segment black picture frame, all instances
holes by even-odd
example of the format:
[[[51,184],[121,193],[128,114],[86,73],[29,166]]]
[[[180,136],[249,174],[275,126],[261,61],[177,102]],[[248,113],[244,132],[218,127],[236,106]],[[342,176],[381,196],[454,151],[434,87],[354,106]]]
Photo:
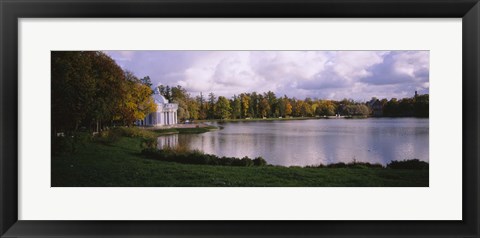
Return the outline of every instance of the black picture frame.
[[[1,35],[0,126],[0,237],[116,237],[120,236],[133,237],[157,236],[162,237],[258,237],[262,236],[279,237],[441,237],[479,237],[479,173],[479,105],[480,97],[479,78],[480,6],[477,0],[290,0],[145,0],[141,1],[129,0],[112,1],[74,0],[0,0]],[[166,17],[213,17],[217,18],[232,17],[283,17],[287,18],[296,17],[337,17],[341,18],[364,17],[403,18],[407,17],[430,18],[462,18],[463,58],[462,100],[463,118],[462,132],[463,138],[463,182],[462,186],[463,206],[463,221],[32,221],[18,220],[18,164],[18,25],[18,18],[77,18]]]

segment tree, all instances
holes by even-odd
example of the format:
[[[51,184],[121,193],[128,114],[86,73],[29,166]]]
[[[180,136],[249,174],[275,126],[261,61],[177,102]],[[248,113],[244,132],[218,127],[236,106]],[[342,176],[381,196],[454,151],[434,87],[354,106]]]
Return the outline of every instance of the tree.
[[[177,114],[178,118],[180,121],[184,121],[190,118],[191,117],[189,108],[188,107],[190,98],[189,95],[185,89],[184,89],[179,85],[175,86],[177,87],[171,87],[170,89],[171,99],[173,103],[177,103],[178,105],[178,109]],[[166,90],[167,91],[169,87],[167,85]]]
[[[315,111],[316,115],[325,116],[333,116],[337,113],[335,113],[336,109],[335,105],[332,101],[326,100],[320,100],[318,103],[318,105]]]
[[[92,61],[87,52],[65,52],[53,51],[51,57],[52,87],[52,133],[59,131],[63,132],[76,130],[86,118],[85,112],[91,111],[91,104],[94,98],[96,91],[96,80],[93,76]]]
[[[404,98],[399,102],[398,109],[398,114],[402,116],[413,116],[414,114],[414,99],[412,98]]]
[[[172,100],[171,88],[167,85],[165,88],[165,95],[163,95],[170,103]]]
[[[251,117],[256,118],[258,117],[258,108],[259,98],[257,93],[256,92],[252,92],[250,95],[250,102],[249,109],[249,113]]]
[[[241,118],[241,100],[239,96],[234,95],[232,100],[231,102],[232,114],[231,112],[232,119],[233,119]]]
[[[266,98],[262,98],[260,102],[258,108],[259,106],[259,111],[260,117],[267,117],[269,113],[270,109],[270,105],[267,99]]]
[[[199,119],[199,106],[197,102],[197,101],[192,98],[189,98],[187,102],[187,106],[190,116],[190,118],[195,120],[198,119]]]
[[[345,106],[344,112],[346,115],[353,116],[368,116],[370,113],[370,109],[364,104],[360,104],[356,103],[358,104],[352,104]]]
[[[310,117],[314,115],[314,110],[313,112],[312,107],[313,101],[310,99],[312,98],[306,98],[302,106],[301,111],[302,116],[306,116]]]
[[[126,70],[125,75],[126,81],[124,85],[122,101],[122,104],[120,108],[120,113],[117,115],[116,120],[121,120],[123,125],[132,125],[136,120],[140,120],[146,117],[150,113],[156,111],[156,105],[153,98],[151,97],[152,91],[150,87],[142,83],[134,74]]]
[[[419,96],[415,97],[414,108],[414,115],[417,117],[429,117],[429,95],[427,94],[423,95],[417,95]]]
[[[175,86],[177,87],[173,87],[170,89],[171,95],[171,97],[172,101],[176,100],[180,100],[187,101],[185,100],[189,97],[188,92],[179,85]]]
[[[207,106],[204,98],[202,92],[201,92],[199,96],[196,97],[196,101],[198,105],[199,109],[198,115],[198,119],[202,119],[202,120],[207,118]]]
[[[367,116],[371,114],[370,110],[367,105],[363,104],[359,104],[355,106],[357,106],[356,113],[356,115],[363,116]]]
[[[135,120],[140,119],[150,112],[155,110],[155,105],[151,96],[151,89],[142,83],[133,73],[124,71],[108,56],[102,52],[90,51],[84,51],[66,52],[54,51],[51,58],[52,84],[52,133],[59,131],[68,133],[77,131],[81,127],[93,131],[98,131],[103,128],[113,125],[131,125]]]
[[[87,101],[89,101],[88,108],[81,111],[85,116],[81,123],[81,127],[91,128],[93,127],[97,131],[102,128],[110,126],[117,122],[118,117],[121,112],[123,106],[123,100],[126,95],[126,85],[125,72],[116,64],[114,60],[102,52],[96,52],[88,51],[81,54],[90,61],[91,65],[90,77],[94,79],[95,85],[95,90],[93,91],[93,95],[83,94],[80,89],[78,93],[82,93],[82,97]],[[81,71],[85,72],[85,68],[79,67],[76,68],[77,72]],[[84,80],[80,79],[80,83]]]
[[[266,98],[268,102],[269,108],[268,113],[268,117],[276,117],[278,113],[277,103],[277,99],[275,93],[268,91],[268,92],[264,94],[264,98]]]
[[[293,108],[290,102],[290,101],[287,100],[285,103],[285,116],[287,117],[291,115],[293,111]]]
[[[242,115],[244,118],[248,117],[249,108],[250,102],[250,98],[249,96],[245,94],[241,94],[240,98],[241,102],[241,111]]]
[[[352,105],[356,103],[351,99],[350,99],[345,98],[341,100],[340,103],[341,104],[346,106],[348,105]]]
[[[297,117],[301,117],[305,116],[304,113],[304,101],[302,100],[296,100],[293,105],[293,115]]]
[[[229,100],[226,98],[222,96],[219,96],[216,105],[216,117],[222,119],[227,119],[230,117],[230,113],[231,109]]]
[[[157,88],[159,92],[159,94],[165,97],[166,93],[166,87],[164,85],[160,85],[158,86],[157,87]]]
[[[383,115],[386,116],[397,116],[399,115],[398,110],[399,104],[396,98],[391,98],[385,105],[383,109]]]
[[[211,92],[209,95],[208,102],[208,110],[207,117],[211,119],[215,118],[216,112],[215,105],[216,99],[215,95]]]
[[[146,86],[150,88],[151,88],[152,85],[151,80],[149,76],[145,76],[145,77],[140,79],[141,83]]]
[[[279,98],[277,101],[276,112],[278,116],[285,117],[285,100],[283,98]]]
[[[170,102],[172,102],[172,94],[170,86],[169,86],[160,85],[156,87],[158,88],[160,95],[161,95]]]

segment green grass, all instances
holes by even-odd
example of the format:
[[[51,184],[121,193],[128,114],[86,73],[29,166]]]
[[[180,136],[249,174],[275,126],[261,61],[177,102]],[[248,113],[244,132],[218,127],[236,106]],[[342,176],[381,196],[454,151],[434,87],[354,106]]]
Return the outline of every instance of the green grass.
[[[247,186],[258,187],[262,186],[283,187],[298,186],[302,187],[317,186],[352,186],[356,187],[363,186],[428,186],[429,177],[428,170],[417,170],[373,168],[310,168],[273,166],[255,167],[244,167],[183,164],[147,159],[141,156],[142,145],[142,138],[133,136],[134,137],[122,136],[117,138],[112,142],[104,143],[89,141],[78,147],[76,154],[65,153],[52,157],[52,187],[76,187],[80,186],[97,187],[115,186],[122,187],[144,187],[159,186],[193,187],[234,186],[243,187]]]

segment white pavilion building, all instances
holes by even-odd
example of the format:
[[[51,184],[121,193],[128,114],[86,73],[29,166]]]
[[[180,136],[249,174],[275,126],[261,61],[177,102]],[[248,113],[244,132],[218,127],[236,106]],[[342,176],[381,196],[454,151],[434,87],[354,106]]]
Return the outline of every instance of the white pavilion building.
[[[178,104],[173,103],[169,103],[167,99],[160,94],[158,90],[153,94],[154,100],[157,105],[157,111],[149,114],[143,120],[139,120],[135,123],[139,126],[165,126],[177,124],[177,116]]]

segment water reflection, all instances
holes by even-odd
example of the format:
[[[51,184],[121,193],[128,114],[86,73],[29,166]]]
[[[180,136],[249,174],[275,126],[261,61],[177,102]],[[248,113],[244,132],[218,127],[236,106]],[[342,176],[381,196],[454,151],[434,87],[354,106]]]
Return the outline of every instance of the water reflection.
[[[167,144],[171,146],[179,144],[186,145],[191,149],[198,149],[208,153],[223,156],[241,157],[248,156],[252,158],[262,156],[271,164],[288,166],[293,165],[300,165],[300,166],[341,162],[350,162],[354,160],[366,162],[386,164],[392,160],[417,159],[429,161],[429,134],[428,119],[402,118],[398,119],[383,118],[373,119],[358,120],[336,119],[288,121],[229,122],[221,124],[225,129],[196,135],[172,135],[159,137],[159,145]]]
[[[157,138],[157,147],[158,149],[169,148],[173,148],[177,146],[178,144],[178,134],[173,134],[171,135],[161,136]]]

